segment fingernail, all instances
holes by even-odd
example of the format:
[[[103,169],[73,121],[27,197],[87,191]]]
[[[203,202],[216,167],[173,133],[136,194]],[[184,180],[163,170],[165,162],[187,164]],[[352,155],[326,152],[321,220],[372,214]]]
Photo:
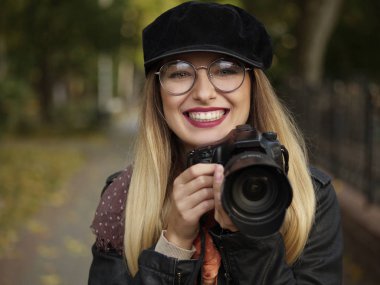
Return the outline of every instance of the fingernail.
[[[223,177],[223,167],[219,165],[216,167],[215,174],[216,182],[220,183],[221,181],[222,183]]]

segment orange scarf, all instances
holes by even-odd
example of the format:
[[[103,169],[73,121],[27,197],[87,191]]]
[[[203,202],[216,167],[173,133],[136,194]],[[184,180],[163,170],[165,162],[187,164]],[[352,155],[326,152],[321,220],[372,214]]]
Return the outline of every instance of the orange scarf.
[[[217,277],[219,269],[221,262],[221,258],[220,254],[216,248],[210,235],[207,229],[211,226],[209,225],[216,222],[210,219],[211,213],[208,217],[205,227],[202,228],[205,234],[205,248],[204,261],[202,267],[202,284],[207,285],[217,285]],[[201,254],[201,234],[198,234],[198,237],[195,239],[194,244],[196,251],[194,254],[193,258],[199,258]]]

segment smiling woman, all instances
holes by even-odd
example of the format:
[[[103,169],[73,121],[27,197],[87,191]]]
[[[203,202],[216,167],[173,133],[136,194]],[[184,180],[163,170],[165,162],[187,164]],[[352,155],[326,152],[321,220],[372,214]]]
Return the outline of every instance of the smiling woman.
[[[97,238],[93,250],[94,259],[90,271],[89,284],[316,284],[339,284],[341,277],[341,240],[339,211],[331,179],[319,170],[309,167],[303,139],[289,114],[279,101],[263,70],[270,67],[273,55],[270,37],[261,23],[253,16],[236,6],[199,2],[186,2],[165,12],[143,30],[144,63],[146,76],[140,125],[133,165],[109,178],[91,227]],[[280,216],[270,217],[272,231],[246,231],[235,218],[234,206],[225,207],[226,203],[234,203],[237,194],[248,205],[242,215],[248,217],[253,212],[266,208],[265,201],[251,201],[267,198],[271,208],[262,214],[266,217],[272,212]],[[228,162],[238,157],[243,164],[249,155],[255,161],[264,154],[274,159],[268,164],[260,163],[239,175],[246,183],[230,183]],[[234,157],[216,160],[208,159],[214,151],[221,157],[226,154],[214,145],[226,138],[226,153]],[[196,148],[200,158],[196,163],[188,163],[189,151]],[[261,178],[272,166],[276,168],[275,174]],[[273,200],[286,209],[279,214]],[[229,190],[231,201],[223,196],[224,187]],[[255,218],[248,218],[248,223],[253,222]],[[259,150],[252,154],[252,148]],[[279,185],[275,190],[271,185]]]
[[[249,115],[251,92],[251,81],[249,76],[245,76],[245,69],[243,64],[235,60],[230,62],[220,59],[221,54],[202,52],[195,53],[186,53],[175,55],[179,60],[175,62],[186,62],[190,71],[183,75],[179,79],[167,74],[168,71],[164,64],[159,73],[160,77],[166,79],[160,80],[161,84],[160,90],[165,120],[171,130],[176,134],[186,147],[187,150],[205,144],[210,144],[224,137],[236,126],[246,123]],[[177,83],[178,81],[187,83],[186,88],[181,84]],[[174,94],[173,91],[179,91]]]

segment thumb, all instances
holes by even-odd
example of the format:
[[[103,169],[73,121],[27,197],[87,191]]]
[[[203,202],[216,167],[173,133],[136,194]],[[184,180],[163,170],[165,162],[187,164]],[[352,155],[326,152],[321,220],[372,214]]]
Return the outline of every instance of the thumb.
[[[214,178],[213,185],[214,191],[215,191],[219,194],[221,190],[221,186],[223,182],[224,176],[224,168],[222,165],[218,164],[217,164],[214,171]]]

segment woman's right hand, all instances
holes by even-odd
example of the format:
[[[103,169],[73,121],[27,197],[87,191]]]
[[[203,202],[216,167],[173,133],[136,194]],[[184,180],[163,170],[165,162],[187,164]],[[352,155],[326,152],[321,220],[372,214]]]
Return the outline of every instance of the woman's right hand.
[[[201,216],[214,208],[213,176],[216,164],[197,164],[188,168],[184,171],[174,180],[172,193],[171,195],[172,203],[168,218],[168,225],[165,237],[170,242],[181,248],[187,249],[191,248],[199,230],[199,221]]]

